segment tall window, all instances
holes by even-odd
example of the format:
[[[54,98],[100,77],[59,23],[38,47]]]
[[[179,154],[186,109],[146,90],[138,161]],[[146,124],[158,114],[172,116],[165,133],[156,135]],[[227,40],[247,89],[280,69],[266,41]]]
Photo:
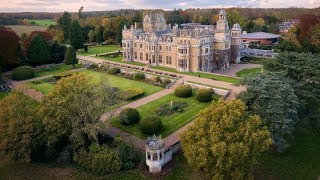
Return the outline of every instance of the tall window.
[[[142,46],[144,45],[140,44],[140,48],[144,47]]]
[[[152,55],[152,60],[154,64],[155,62],[155,55]]]
[[[159,50],[161,51],[162,50],[162,46],[159,46]]]
[[[140,59],[142,62],[143,58],[143,53],[140,53]]]
[[[137,47],[137,43],[135,43],[134,46]]]
[[[124,54],[124,58],[127,58],[127,53],[126,52],[122,53]]]
[[[159,55],[159,63],[162,63],[162,55]]]
[[[134,59],[137,60],[138,59],[137,56],[137,52],[134,52]]]
[[[126,47],[126,43],[123,43],[123,47]]]
[[[179,68],[185,69],[187,64],[186,65],[186,60],[180,59],[179,60],[178,64]]]
[[[146,61],[150,60],[148,58],[148,53],[146,53]]]
[[[166,64],[172,64],[172,57],[170,56],[166,56]]]

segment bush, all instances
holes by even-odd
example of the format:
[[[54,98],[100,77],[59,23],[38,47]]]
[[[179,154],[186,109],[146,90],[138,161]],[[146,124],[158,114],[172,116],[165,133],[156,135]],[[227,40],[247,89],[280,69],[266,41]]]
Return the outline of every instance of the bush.
[[[183,98],[191,97],[192,95],[192,89],[190,85],[180,85],[174,90],[174,94],[178,97]]]
[[[161,120],[159,116],[151,115],[149,115],[140,121],[140,129],[142,133],[149,135],[156,134],[160,134],[163,128],[163,125]]]
[[[12,79],[15,80],[24,80],[28,79],[33,78],[35,77],[35,73],[33,69],[31,67],[27,66],[23,66],[19,67],[13,70],[12,75]]]
[[[127,108],[123,110],[122,110],[118,117],[119,117],[121,124],[127,126],[127,125],[131,125],[135,124],[139,121],[140,117],[139,113],[136,109],[132,108]]]
[[[112,69],[111,67],[108,71],[109,74],[111,74],[115,75],[120,73],[122,71],[118,68],[114,67]]]
[[[208,102],[212,101],[212,94],[213,94],[211,89],[199,89],[197,92],[196,97],[197,101],[202,102]]]
[[[188,103],[184,102],[172,102],[172,105],[171,103],[169,104],[164,104],[160,106],[160,107],[156,109],[155,113],[160,116],[169,116],[175,113],[176,112],[183,112],[184,108],[188,106]]]
[[[43,82],[40,80],[36,80],[38,81],[32,81],[33,84],[41,84]]]
[[[55,74],[53,77],[57,80],[59,80],[64,77],[68,77],[74,74],[73,72],[63,72],[61,73]]]
[[[127,101],[136,99],[143,96],[144,94],[144,90],[140,88],[132,88],[132,89],[125,91],[120,92],[119,97],[120,95],[120,98],[125,100]]]
[[[156,82],[162,83],[162,81],[161,77],[157,76],[154,78],[155,83]]]
[[[133,75],[133,79],[136,80],[145,80],[146,76],[145,78],[145,74],[141,73],[136,73]]]
[[[169,79],[164,79],[163,83],[166,84],[170,84],[172,81]]]
[[[88,45],[84,45],[84,47],[83,47],[85,52],[88,52]]]

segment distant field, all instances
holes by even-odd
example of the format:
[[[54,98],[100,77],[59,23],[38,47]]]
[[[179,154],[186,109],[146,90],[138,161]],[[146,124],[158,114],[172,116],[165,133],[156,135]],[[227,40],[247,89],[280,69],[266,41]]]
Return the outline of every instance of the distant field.
[[[21,35],[23,33],[29,34],[33,31],[45,31],[47,27],[45,26],[35,26],[19,25],[9,25],[11,26],[5,26],[8,27],[12,28],[18,35]]]
[[[32,23],[32,21],[35,22],[36,25],[45,26],[56,25],[56,21],[52,19],[44,19],[40,20],[30,20]]]

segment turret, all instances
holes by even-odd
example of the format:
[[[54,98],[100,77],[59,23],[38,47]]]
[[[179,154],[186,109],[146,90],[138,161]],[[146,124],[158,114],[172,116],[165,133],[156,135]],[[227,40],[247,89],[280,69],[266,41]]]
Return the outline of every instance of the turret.
[[[240,61],[240,53],[241,39],[240,35],[242,30],[239,24],[234,24],[232,29],[231,30],[231,60],[230,58],[231,63],[239,63]]]

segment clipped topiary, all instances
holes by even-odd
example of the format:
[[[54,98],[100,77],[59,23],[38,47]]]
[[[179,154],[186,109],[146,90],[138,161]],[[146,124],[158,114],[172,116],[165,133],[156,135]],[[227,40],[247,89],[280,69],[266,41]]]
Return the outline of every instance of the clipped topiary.
[[[35,74],[34,70],[31,67],[27,66],[21,66],[17,68],[12,71],[12,79],[15,80],[24,80],[32,78],[34,78]]]
[[[115,75],[120,73],[121,71],[119,68],[115,67],[111,68],[108,70],[109,75],[110,74],[111,74]]]
[[[163,128],[163,125],[161,120],[159,116],[154,115],[150,115],[148,116],[147,116],[140,121],[140,129],[142,133],[149,135],[156,134],[160,134]]]
[[[140,117],[139,113],[136,109],[132,108],[127,108],[123,110],[122,110],[118,117],[120,120],[121,124],[126,126],[129,125],[135,124],[139,121]]]
[[[133,79],[136,80],[144,80],[146,78],[145,75],[146,74],[140,73],[136,73],[133,75]]]
[[[208,102],[212,101],[212,94],[213,94],[211,89],[199,89],[196,94],[196,97],[197,101],[202,102]]]
[[[192,95],[192,87],[189,85],[179,85],[179,86],[175,88],[174,93],[177,97],[184,98],[191,97]]]

